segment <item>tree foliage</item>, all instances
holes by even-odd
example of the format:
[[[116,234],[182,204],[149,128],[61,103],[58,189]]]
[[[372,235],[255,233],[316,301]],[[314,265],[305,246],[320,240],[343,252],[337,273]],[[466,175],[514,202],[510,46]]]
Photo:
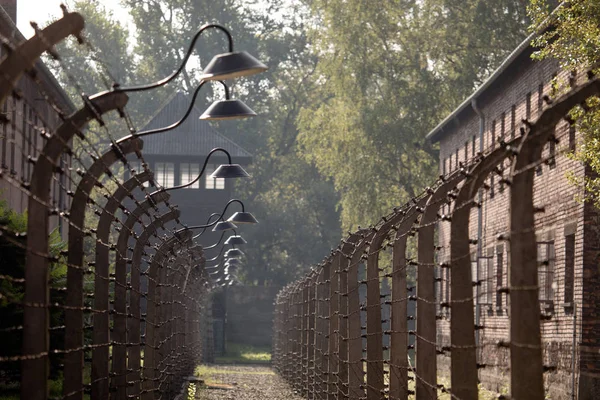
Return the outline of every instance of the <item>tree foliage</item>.
[[[465,0],[388,0],[375,2],[362,0],[313,0],[309,2],[315,21],[311,35],[313,52],[320,58],[315,77],[321,84],[313,102],[302,110],[299,119],[303,157],[316,165],[325,176],[332,179],[340,196],[343,228],[348,229],[374,222],[383,214],[417,194],[435,179],[437,169],[436,150],[424,136],[450,111],[474,89],[525,36],[527,23],[524,1],[514,0],[493,1]]]
[[[533,23],[531,29],[541,32],[532,43],[540,49],[533,56],[537,59],[544,59],[548,58],[557,59],[564,70],[581,72],[592,69],[599,74],[600,50],[600,3],[595,0],[565,0],[558,8],[555,1],[545,0],[531,0],[529,10]],[[585,197],[600,206],[600,100],[595,97],[588,100],[588,109],[586,113],[580,108],[573,109],[570,116],[575,120],[582,139],[573,157],[587,164],[593,173],[583,179],[574,179],[575,183],[581,185],[585,190]]]

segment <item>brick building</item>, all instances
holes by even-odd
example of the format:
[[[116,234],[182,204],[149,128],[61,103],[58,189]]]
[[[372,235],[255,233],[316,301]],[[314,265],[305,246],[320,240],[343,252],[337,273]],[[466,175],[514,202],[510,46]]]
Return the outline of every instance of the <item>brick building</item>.
[[[37,158],[45,142],[43,132],[53,132],[61,122],[60,114],[51,104],[56,105],[62,114],[68,115],[75,111],[75,108],[52,74],[42,62],[35,63],[36,80],[27,74],[20,79],[15,90],[20,96],[11,95],[6,101],[1,112],[7,122],[0,125],[0,166],[2,174],[14,181],[10,184],[7,178],[0,180],[0,199],[12,210],[21,213],[27,209],[27,196],[16,182],[29,182],[34,166],[28,162],[27,157]],[[16,27],[16,0],[0,0],[0,35],[15,46],[26,40]],[[60,186],[66,187],[69,183],[65,174],[57,176],[52,187],[52,207],[61,211],[68,209],[69,201],[64,189],[59,191]],[[57,216],[50,216],[50,229],[59,228],[62,236],[66,238],[66,228]],[[71,163],[69,157],[63,154],[62,167],[68,167]],[[5,51],[3,47],[0,51],[0,58],[4,57]]]
[[[548,143],[544,151],[547,162],[536,169],[534,188],[534,203],[546,211],[537,214],[535,228],[538,238],[539,280],[542,338],[544,349],[544,364],[557,367],[556,371],[547,373],[545,383],[550,399],[571,399],[574,392],[581,399],[600,398],[600,331],[597,320],[600,311],[598,269],[600,243],[598,233],[598,212],[593,206],[575,200],[582,192],[568,181],[567,174],[580,179],[590,172],[585,166],[566,155],[578,145],[578,137],[574,129],[563,120],[556,128],[557,143]],[[429,134],[428,139],[440,145],[440,173],[446,174],[459,168],[460,164],[473,158],[479,153],[497,146],[501,138],[513,138],[519,134],[524,120],[535,120],[545,105],[544,96],[551,96],[557,88],[551,84],[554,76],[565,85],[573,84],[575,78],[565,71],[560,71],[557,62],[550,60],[538,62],[531,59],[532,50],[529,37],[509,56],[490,78]],[[478,332],[479,362],[489,366],[480,370],[480,380],[489,387],[500,392],[508,387],[509,351],[496,346],[500,340],[509,340],[509,297],[500,289],[508,286],[509,247],[507,242],[499,240],[508,230],[509,189],[497,175],[488,177],[486,190],[481,191],[482,208],[473,208],[469,230],[471,239],[478,239],[471,249],[473,276],[480,284],[476,298],[476,324],[486,327]],[[450,223],[444,222],[439,225],[440,262],[448,261]],[[442,278],[437,289],[440,302],[450,301],[449,268],[439,268],[437,272]],[[438,326],[438,345],[449,343],[449,309],[439,309],[443,317]],[[448,363],[446,356],[440,356],[439,363]],[[508,172],[507,160],[502,169]]]

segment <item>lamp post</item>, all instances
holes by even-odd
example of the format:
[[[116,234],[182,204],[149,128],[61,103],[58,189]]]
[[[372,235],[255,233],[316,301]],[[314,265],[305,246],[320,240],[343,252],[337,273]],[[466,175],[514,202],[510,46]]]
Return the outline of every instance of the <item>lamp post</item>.
[[[201,78],[203,80],[222,80],[229,79],[256,74],[268,70],[267,66],[262,63],[245,51],[239,52],[234,52],[233,38],[228,29],[218,24],[206,24],[200,28],[195,34],[179,67],[170,75],[158,81],[149,84],[126,87],[122,87],[118,84],[113,85],[114,91],[129,92],[133,92],[146,91],[163,86],[175,79],[182,72],[190,57],[197,41],[202,34],[209,29],[216,29],[225,33],[227,37],[229,46],[227,53],[223,53],[216,56],[212,59],[203,71]]]

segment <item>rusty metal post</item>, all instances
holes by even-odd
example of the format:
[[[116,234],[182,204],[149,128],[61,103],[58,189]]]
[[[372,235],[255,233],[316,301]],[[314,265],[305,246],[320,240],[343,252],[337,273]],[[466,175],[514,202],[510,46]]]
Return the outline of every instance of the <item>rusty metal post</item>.
[[[347,276],[348,280],[348,357],[349,371],[348,384],[349,398],[353,400],[363,399],[365,397],[364,382],[364,375],[362,349],[362,335],[360,315],[361,307],[359,293],[358,268],[366,240],[364,234],[361,233],[361,239],[354,248],[349,263]]]
[[[420,221],[420,225],[418,229],[418,261],[419,267],[417,273],[417,306],[416,329],[418,335],[416,341],[416,364],[419,377],[416,383],[416,400],[425,400],[437,397],[437,364],[436,331],[435,282],[435,247],[434,243],[435,225],[440,207],[444,203],[449,191],[453,189],[463,179],[463,174],[455,174],[436,188],[431,194],[424,208]]]
[[[16,48],[11,50],[2,61],[0,65],[0,107],[3,105],[5,100],[13,90],[16,84],[25,72],[31,70],[44,52],[53,51],[54,46],[71,35],[75,36],[81,42],[81,33],[84,28],[84,19],[79,13],[69,13],[64,10],[64,16],[37,33],[30,39],[19,44]],[[48,395],[40,392],[39,396],[46,396]]]
[[[329,324],[331,317],[329,313],[329,290],[331,275],[331,265],[332,261],[330,257],[324,265],[322,269],[322,273],[323,281],[321,285],[321,300],[319,304],[319,308],[321,321],[320,337],[321,345],[321,352],[322,356],[320,363],[321,374],[320,379],[319,391],[327,400],[328,386],[327,384],[329,375],[329,364],[330,352],[328,340],[329,328]]]
[[[339,386],[337,392],[338,399],[343,400],[348,398],[348,364],[349,360],[348,355],[349,350],[348,345],[349,340],[348,321],[349,314],[348,305],[348,270],[351,256],[351,252],[360,237],[359,234],[353,234],[342,244],[338,258],[339,283],[338,296],[339,307],[338,318],[338,323],[339,329],[338,334],[339,338],[338,343],[339,343],[338,366],[337,365]]]
[[[530,167],[540,160],[544,146],[552,136],[556,124],[576,105],[585,103],[588,98],[600,92],[600,83],[596,77],[552,102],[552,106],[544,111],[537,121],[530,128],[518,149],[516,159],[511,168],[512,189],[510,195],[510,307],[511,315],[510,338],[511,366],[511,399],[544,399],[542,346],[541,341],[537,254],[537,249],[534,225],[533,185],[534,181],[534,169]]]
[[[111,110],[123,108],[127,102],[127,96],[122,93],[107,93],[90,99],[91,106],[86,106],[67,119],[63,123],[49,139],[34,166],[31,182],[28,205],[27,246],[28,252],[26,257],[25,274],[23,349],[22,353],[25,358],[22,363],[21,388],[21,398],[34,399],[46,399],[47,391],[49,336],[48,332],[49,324],[48,306],[49,296],[48,278],[49,273],[48,246],[49,211],[47,205],[50,201],[50,189],[53,173],[57,165],[57,161],[73,137],[91,120]]]
[[[383,349],[382,315],[381,306],[379,271],[378,258],[379,260],[379,248],[369,245],[368,250],[366,273],[367,287],[366,307],[367,321],[366,325],[367,343],[367,353],[366,357],[367,367],[367,400],[378,400],[384,395]]]
[[[94,161],[81,178],[73,197],[69,214],[70,226],[68,233],[68,250],[67,262],[69,267],[67,271],[67,290],[65,316],[65,346],[63,396],[74,400],[83,399],[83,381],[84,361],[83,342],[84,338],[83,329],[83,292],[84,262],[85,212],[92,189],[99,184],[100,177],[104,174],[111,174],[110,168],[115,162],[123,160],[125,155],[135,152],[139,154],[144,144],[139,138],[124,143],[119,146],[112,146],[110,150]]]
[[[451,224],[450,251],[451,291],[451,303],[452,317],[450,322],[451,328],[451,395],[466,399],[478,399],[478,377],[476,353],[473,292],[473,280],[471,267],[469,225],[471,208],[476,205],[474,199],[487,177],[509,154],[505,148],[500,148],[495,150],[476,164],[468,173],[465,182],[460,188],[456,197]],[[518,143],[521,138],[515,138],[512,143]]]
[[[402,219],[396,225],[396,234],[393,246],[392,275],[391,320],[390,355],[390,396],[403,400],[407,399],[410,392],[408,386],[408,373],[409,369],[408,356],[408,314],[407,307],[408,303],[406,245],[408,235],[420,215],[421,208],[427,201],[428,197],[423,197],[405,211],[401,211],[391,222],[396,223],[398,218]]]
[[[124,199],[131,194],[136,187],[141,187],[145,183],[152,180],[152,174],[147,171],[132,177],[116,190],[113,195],[109,197],[100,217],[97,229],[96,253],[95,264],[94,309],[96,313],[93,317],[93,343],[98,344],[106,343],[107,345],[92,348],[91,399],[107,399],[109,395],[109,349],[108,344],[110,343],[109,326],[109,252],[110,248],[109,239],[111,225],[115,218],[115,214]]]
[[[128,347],[127,351],[128,367],[128,372],[127,376],[128,384],[128,396],[139,396],[140,392],[141,374],[141,347],[142,343],[141,332],[140,287],[141,270],[140,266],[145,247],[147,246],[150,239],[156,233],[159,228],[163,228],[166,223],[176,220],[180,217],[180,210],[170,210],[145,227],[135,243],[131,260],[130,284],[129,311],[127,322],[127,339]]]
[[[302,295],[302,313],[301,342],[302,349],[301,366],[301,374],[300,393],[304,396],[308,396],[308,385],[309,357],[308,352],[309,344],[308,346],[309,330],[309,278],[305,277],[302,281],[301,285]]]
[[[134,211],[130,213],[117,239],[115,269],[114,311],[112,343],[113,341],[112,364],[111,395],[111,400],[122,400],[126,399],[127,379],[126,375],[127,371],[127,325],[126,321],[127,315],[127,260],[128,242],[131,235],[133,227],[141,220],[142,215],[146,214],[150,208],[156,208],[160,203],[167,202],[170,196],[167,192],[158,192],[151,195],[145,200],[139,204]]]
[[[313,270],[309,276],[308,291],[309,289],[308,297],[309,301],[308,306],[308,354],[307,388],[308,394],[307,398],[316,398],[316,383],[315,379],[316,369],[315,336],[316,322],[316,286],[318,274]]]
[[[144,351],[144,359],[141,400],[154,400],[155,382],[155,371],[157,367],[155,357],[155,350],[157,346],[155,334],[155,328],[157,324],[156,311],[156,303],[161,300],[157,296],[157,285],[160,284],[158,272],[165,259],[171,253],[177,251],[178,247],[189,242],[192,236],[191,231],[184,231],[177,237],[173,237],[167,240],[160,245],[150,263],[148,274],[148,286],[147,301],[146,324]]]
[[[336,399],[339,385],[338,381],[339,347],[340,340],[339,337],[339,318],[340,310],[338,293],[339,295],[340,262],[341,256],[336,251],[332,258],[330,269],[329,298],[329,320],[328,341],[329,357],[328,394],[327,399]]]

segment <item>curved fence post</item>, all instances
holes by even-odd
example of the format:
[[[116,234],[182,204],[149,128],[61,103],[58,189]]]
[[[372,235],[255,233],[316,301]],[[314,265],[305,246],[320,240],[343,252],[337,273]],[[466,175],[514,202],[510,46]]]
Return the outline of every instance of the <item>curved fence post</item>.
[[[416,365],[420,377],[416,383],[416,399],[421,400],[437,397],[437,372],[436,323],[435,275],[434,271],[435,263],[435,248],[434,243],[435,225],[440,207],[444,202],[450,190],[454,189],[463,178],[462,174],[454,174],[431,191],[423,209],[418,230],[418,253],[417,306],[416,331],[418,335],[416,341],[417,356]]]
[[[161,203],[167,202],[170,197],[169,193],[163,191],[154,193],[138,205],[134,211],[130,213],[117,239],[115,267],[115,281],[113,329],[112,375],[111,386],[111,400],[122,400],[126,399],[127,379],[126,375],[127,371],[127,263],[128,240],[133,232],[132,230],[136,223],[141,222],[142,215],[148,213],[149,208],[155,208]]]
[[[360,238],[360,231],[351,235],[343,242],[338,251],[338,264],[337,269],[339,272],[339,282],[338,297],[339,301],[338,324],[338,358],[337,367],[339,384],[337,390],[337,395],[340,400],[348,399],[349,393],[349,370],[348,366],[349,360],[349,348],[348,344],[349,338],[348,320],[349,316],[348,299],[349,294],[348,285],[348,271],[351,257],[351,253]]]
[[[510,327],[511,379],[511,397],[515,399],[544,399],[543,360],[540,327],[540,318],[537,253],[535,231],[530,228],[534,226],[533,185],[534,181],[534,169],[530,167],[541,159],[543,148],[553,134],[554,127],[575,106],[583,103],[590,97],[600,92],[600,82],[597,77],[555,100],[550,108],[546,109],[534,124],[530,127],[517,151],[516,159],[511,169],[512,189],[510,195],[510,296],[511,323]]]
[[[159,276],[158,271],[165,259],[172,252],[177,251],[177,247],[189,242],[192,237],[192,232],[188,231],[184,231],[177,237],[172,237],[161,244],[156,251],[156,253],[150,262],[148,273],[148,282],[147,303],[145,337],[144,350],[144,359],[141,400],[153,400],[156,389],[155,382],[155,371],[157,366],[155,357],[156,343],[155,331],[156,323],[156,308],[157,302],[161,300],[157,295],[157,285],[164,283],[159,281]]]
[[[476,205],[474,199],[490,173],[511,154],[502,146],[480,160],[475,166],[470,169],[463,184],[459,189],[456,196],[450,230],[450,266],[451,278],[450,287],[452,316],[450,320],[451,340],[451,394],[463,399],[478,399],[478,378],[475,333],[473,290],[473,280],[471,268],[469,227],[471,208]],[[521,138],[516,138],[510,143],[518,143]]]
[[[68,251],[67,289],[65,317],[65,349],[63,395],[68,398],[83,399],[83,393],[80,389],[83,385],[83,373],[84,367],[83,352],[83,287],[84,241],[85,233],[84,228],[85,212],[92,189],[99,184],[100,177],[104,174],[111,174],[110,167],[116,162],[124,159],[124,155],[134,152],[139,153],[143,145],[142,141],[138,139],[124,143],[118,147],[114,146],[108,151],[93,162],[82,177],[74,194],[69,214],[70,226],[68,234]],[[108,343],[104,343],[107,348]]]
[[[124,93],[106,93],[89,98],[89,103],[64,121],[47,142],[35,163],[32,175],[28,202],[27,243],[27,251],[25,273],[24,317],[23,354],[26,358],[22,361],[21,397],[29,399],[45,399],[47,392],[49,338],[48,332],[49,318],[47,306],[49,301],[49,289],[48,285],[49,263],[47,256],[49,243],[48,239],[50,191],[52,176],[57,167],[57,160],[64,151],[69,151],[68,144],[76,134],[81,134],[81,130],[89,121],[111,110],[121,109],[126,105],[128,98]]]
[[[362,231],[360,234],[361,239],[357,243],[352,252],[348,268],[348,344],[349,350],[348,354],[349,372],[348,384],[349,394],[349,398],[353,400],[364,398],[365,394],[365,385],[364,383],[365,375],[363,367],[362,338],[361,317],[360,319],[361,308],[359,291],[358,268],[363,256],[364,248],[368,239],[366,231]]]
[[[103,312],[93,315],[93,342],[97,344],[110,343],[109,326],[109,252],[110,248],[109,239],[111,223],[116,219],[115,214],[124,199],[136,188],[153,179],[152,172],[143,172],[132,177],[116,190],[109,198],[101,213],[97,228],[96,254],[95,261],[94,310]],[[108,346],[101,346],[92,348],[91,393],[91,399],[107,399],[109,395],[109,375],[110,367]]]
[[[151,236],[155,235],[159,228],[163,228],[166,223],[176,220],[180,217],[180,210],[171,210],[160,216],[144,228],[142,232],[136,240],[131,259],[129,308],[127,323],[127,339],[128,347],[127,351],[128,371],[127,377],[129,386],[129,396],[139,396],[140,392],[141,376],[141,319],[140,300],[141,262],[145,247],[147,246]]]
[[[20,78],[27,70],[31,69],[44,52],[52,51],[54,46],[71,35],[76,36],[81,42],[81,33],[84,28],[84,19],[79,13],[69,13],[65,11],[63,17],[57,20],[42,30],[38,32],[28,40],[18,45],[15,49],[11,49],[7,56],[0,65],[0,107],[3,105],[6,98],[12,91],[15,85]]]

